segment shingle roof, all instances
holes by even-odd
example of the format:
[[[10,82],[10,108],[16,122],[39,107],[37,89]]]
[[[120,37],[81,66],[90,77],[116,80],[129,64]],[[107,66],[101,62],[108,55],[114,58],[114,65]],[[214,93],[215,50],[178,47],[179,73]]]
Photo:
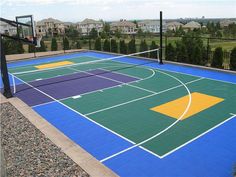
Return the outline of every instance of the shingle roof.
[[[192,21],[184,25],[185,28],[197,28],[201,27],[201,24],[197,23],[199,22]]]
[[[64,23],[61,21],[56,19],[50,18],[46,19],[44,19],[40,21],[37,22],[37,24],[43,24],[47,22],[60,23]]]
[[[110,25],[112,26],[115,27],[113,26],[122,27],[128,27],[126,26],[132,27],[136,27],[136,25],[132,22],[124,20],[125,21],[115,22]]]
[[[103,22],[99,21],[98,21],[91,19],[86,18],[86,19],[79,23],[82,24],[94,24],[99,23],[99,24]]]

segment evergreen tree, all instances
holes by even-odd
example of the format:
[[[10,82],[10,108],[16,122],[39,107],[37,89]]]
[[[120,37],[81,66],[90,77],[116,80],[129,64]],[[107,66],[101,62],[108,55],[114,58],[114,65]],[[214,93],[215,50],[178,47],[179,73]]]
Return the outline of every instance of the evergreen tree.
[[[103,51],[110,52],[110,40],[106,39],[105,40],[103,46]]]
[[[142,40],[140,44],[140,52],[143,52],[148,50],[148,48],[147,44],[145,40]],[[148,57],[148,53],[149,52],[140,54],[140,56],[144,57]]]
[[[101,38],[99,37],[95,40],[95,44],[94,49],[100,51],[101,51],[101,47],[102,49],[101,44]]]
[[[236,48],[235,46],[231,52],[230,57],[230,65],[232,70],[236,70]]]
[[[98,31],[94,28],[93,27],[89,34],[90,38],[92,39],[96,39],[98,36]]]
[[[51,51],[57,51],[58,49],[57,41],[56,38],[53,37],[51,41]]]
[[[117,43],[115,39],[111,39],[111,52],[116,53],[118,52],[118,48]]]
[[[76,42],[76,47],[77,49],[81,49],[81,46],[79,40]]]
[[[70,48],[69,41],[67,37],[64,37],[63,40],[63,49],[65,50],[69,50]]]
[[[106,35],[107,36],[105,37],[110,36],[110,27],[109,23],[104,23],[103,27],[103,31]]]
[[[116,29],[115,32],[115,37],[119,39],[120,39],[121,35],[121,31],[118,29]]]
[[[176,59],[179,63],[180,62],[188,63],[188,59],[187,50],[184,44],[179,41],[177,41],[176,44]]]
[[[136,48],[135,39],[131,39],[129,43],[128,44],[128,50],[129,54],[136,53]]]
[[[152,41],[150,48],[150,50],[157,49],[158,47],[155,42],[156,41]],[[152,51],[154,52],[150,52],[150,58],[153,58],[157,59],[157,52],[159,51]]]
[[[120,53],[123,54],[127,54],[127,46],[124,40],[120,40]]]
[[[197,64],[198,66],[201,62],[202,58],[202,52],[200,46],[196,46],[193,51],[193,57],[192,64]]]
[[[223,51],[222,47],[217,47],[214,52],[213,57],[212,63],[211,66],[219,68],[222,68],[223,60]]]
[[[175,61],[175,56],[176,58],[175,54],[175,50],[174,46],[170,43],[169,43],[166,48],[166,60],[173,61]]]
[[[4,46],[4,50],[6,55],[13,54],[19,54],[24,53],[24,51],[23,44],[21,42],[12,40],[10,39],[3,39]]]

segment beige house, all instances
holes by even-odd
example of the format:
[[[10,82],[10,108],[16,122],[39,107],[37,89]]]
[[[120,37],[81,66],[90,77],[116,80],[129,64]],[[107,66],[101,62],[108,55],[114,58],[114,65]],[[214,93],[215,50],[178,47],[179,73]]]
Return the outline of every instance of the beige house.
[[[168,30],[174,31],[173,30],[175,31],[181,27],[182,25],[183,27],[183,24],[179,22],[170,22],[166,24]]]
[[[47,34],[49,34],[53,36],[56,35],[64,34],[65,30],[65,27],[63,22],[56,19],[50,18],[46,19],[44,19],[40,21],[39,20],[36,24],[36,33],[40,35],[45,36]]]
[[[184,31],[185,30],[188,30],[201,29],[201,24],[197,22],[193,21],[192,21],[188,23],[183,26]]]
[[[145,20],[138,22],[138,26],[141,30],[142,29],[143,32],[158,33],[160,32],[160,21],[158,20]],[[163,21],[163,30],[165,33],[166,29],[166,23],[167,22]]]
[[[231,24],[235,23],[236,25],[236,21],[228,20],[230,19],[226,19],[221,21],[220,20],[220,24],[221,28],[227,27]]]
[[[103,28],[103,23],[102,21],[98,21],[91,19],[86,18],[86,19],[81,22],[77,23],[77,27],[78,31],[79,31],[84,35],[88,34],[94,27],[98,32],[101,32]]]
[[[118,22],[113,22],[111,25],[111,31],[113,31],[113,32],[117,30],[121,31],[122,34],[135,34],[137,30],[136,26],[137,25],[133,23],[122,19],[123,20],[121,20]]]
[[[0,21],[0,32],[3,34],[7,34],[11,36],[16,35],[17,34],[17,30],[16,27],[13,26],[9,24],[2,21]]]

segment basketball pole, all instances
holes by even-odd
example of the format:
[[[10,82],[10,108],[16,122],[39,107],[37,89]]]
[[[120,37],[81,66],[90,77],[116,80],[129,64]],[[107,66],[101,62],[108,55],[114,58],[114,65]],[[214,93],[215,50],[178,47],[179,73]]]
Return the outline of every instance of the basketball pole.
[[[1,43],[0,41],[1,47],[1,61],[0,59],[1,63],[1,75],[3,83],[4,88],[2,89],[4,89],[3,94],[6,98],[10,98],[14,96],[12,95],[11,91],[9,79],[8,71],[6,59],[4,48],[3,36],[0,33],[0,37]]]
[[[159,64],[163,64],[162,58],[163,48],[163,43],[162,39],[163,33],[163,25],[162,24],[163,20],[162,11],[160,11],[160,48],[159,61],[160,59]]]

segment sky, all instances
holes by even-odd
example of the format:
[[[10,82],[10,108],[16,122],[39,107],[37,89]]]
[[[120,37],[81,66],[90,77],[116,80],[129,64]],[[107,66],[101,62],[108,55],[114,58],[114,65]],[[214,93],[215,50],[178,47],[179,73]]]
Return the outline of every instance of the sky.
[[[167,19],[186,18],[201,18],[203,15],[206,18],[236,18],[236,0],[1,0],[0,3],[1,17],[14,20],[15,16],[33,14],[36,21],[50,17],[65,21],[77,22],[87,18],[92,18],[97,20],[101,19],[108,21],[123,19],[131,20],[140,19],[159,19],[159,11],[163,11],[163,18]]]

